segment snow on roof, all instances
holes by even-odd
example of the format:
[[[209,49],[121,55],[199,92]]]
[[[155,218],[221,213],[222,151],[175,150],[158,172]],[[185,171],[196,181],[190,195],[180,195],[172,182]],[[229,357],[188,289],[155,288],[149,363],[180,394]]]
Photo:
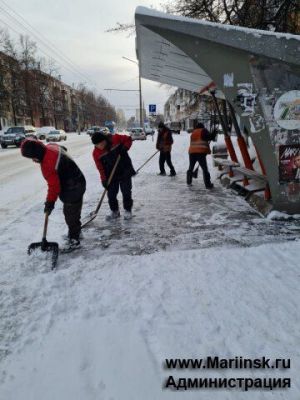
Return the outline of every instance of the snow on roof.
[[[229,71],[222,71],[222,58],[219,54],[227,54],[231,58],[233,49],[236,55],[242,59],[246,52],[250,56],[255,55],[278,60],[285,63],[300,65],[299,51],[300,47],[300,37],[295,35],[258,30],[188,18],[164,13],[144,7],[138,6],[135,13],[137,38],[136,42],[137,56],[139,60],[141,77],[200,93],[207,93],[208,89],[219,79],[216,96],[224,98],[223,88],[220,84],[220,75]],[[207,63],[203,55],[207,53],[207,49],[211,49],[211,59]],[[216,76],[216,65],[220,66]]]
[[[272,36],[278,39],[284,38],[285,39],[292,39],[296,40],[300,42],[300,35],[295,35],[287,33],[283,33],[261,30],[243,27],[238,26],[212,22],[204,20],[170,14],[162,12],[142,6],[138,6],[136,9],[135,14],[143,15],[153,17],[166,18],[169,20],[185,22],[189,22],[195,24],[210,26],[215,28],[219,28],[223,29],[227,31],[238,31],[243,32],[248,34],[252,34],[256,37],[266,36]]]

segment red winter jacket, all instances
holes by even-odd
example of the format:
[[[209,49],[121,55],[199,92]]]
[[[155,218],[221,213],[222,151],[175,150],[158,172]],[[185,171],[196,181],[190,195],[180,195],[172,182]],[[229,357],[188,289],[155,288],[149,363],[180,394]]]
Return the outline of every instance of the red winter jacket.
[[[47,198],[45,200],[55,202],[59,196],[62,201],[65,202],[71,203],[79,201],[85,190],[85,178],[81,171],[71,157],[69,157],[65,150],[60,146],[56,144],[49,144],[46,146],[43,144],[46,150],[45,154],[41,163],[41,169],[43,176],[47,182],[48,187]]]
[[[61,190],[60,182],[58,174],[57,169],[59,154],[59,146],[56,144],[50,144],[45,146],[46,150],[44,157],[41,163],[41,169],[43,176],[47,182],[48,186],[48,191],[46,200],[55,202],[57,199]]]
[[[110,173],[116,160],[117,156],[116,152],[119,145],[123,145],[128,151],[132,144],[132,137],[125,135],[114,134],[109,137],[109,150],[106,148],[102,150],[95,147],[93,151],[93,157],[97,168],[100,174],[100,178],[102,182],[107,181]],[[130,161],[123,164],[121,160],[115,173],[115,176],[119,176],[125,171],[122,171],[123,167],[125,168],[132,169],[134,171],[128,154],[127,157]]]

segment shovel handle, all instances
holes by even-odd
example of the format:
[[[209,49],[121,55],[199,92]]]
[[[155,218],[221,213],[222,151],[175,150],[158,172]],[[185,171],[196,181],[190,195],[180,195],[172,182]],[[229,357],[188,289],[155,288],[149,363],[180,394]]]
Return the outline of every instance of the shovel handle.
[[[97,215],[105,197],[107,193],[108,189],[107,189],[109,186],[112,180],[118,165],[121,157],[119,154],[112,170],[108,179],[107,186],[107,187],[102,194],[98,204],[95,210],[87,221],[86,221],[80,226],[83,228],[89,224],[89,223],[95,219]]]
[[[112,180],[121,157],[122,156],[118,155],[117,159],[109,177],[107,184],[107,187],[102,194],[102,195],[94,213],[95,214],[97,214],[101,206],[107,192],[109,186]]]
[[[136,171],[137,174],[151,159],[161,150],[158,150],[146,160]]]
[[[44,226],[43,231],[43,235],[42,239],[45,240],[46,238],[48,225],[48,221],[49,215],[46,211],[45,215]]]

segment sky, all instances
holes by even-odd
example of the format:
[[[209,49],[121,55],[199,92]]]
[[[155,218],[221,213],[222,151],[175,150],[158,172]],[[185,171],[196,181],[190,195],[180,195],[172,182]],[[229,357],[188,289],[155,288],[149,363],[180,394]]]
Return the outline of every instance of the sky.
[[[13,37],[18,33],[27,33],[38,45],[38,52],[43,56],[54,59],[59,67],[59,72],[64,82],[71,85],[83,82],[90,88],[94,88],[99,93],[106,97],[115,107],[124,109],[127,118],[135,114],[135,109],[139,107],[139,99],[138,92],[117,92],[104,90],[109,89],[138,90],[138,67],[134,63],[124,60],[121,56],[136,60],[135,45],[135,35],[126,33],[106,33],[108,29],[116,26],[117,22],[124,23],[134,23],[134,12],[138,5],[161,9],[162,0],[125,0],[111,0],[107,1],[85,0],[62,0],[58,1],[38,0],[0,0],[0,26],[7,28]],[[157,104],[157,112],[163,112],[163,105],[169,96],[174,90],[162,87],[157,83],[142,79],[142,94],[146,111],[149,104]],[[18,23],[19,21],[32,31],[31,26],[36,30],[31,33]],[[71,67],[63,58],[61,54],[73,62]],[[45,47],[46,40],[50,41],[53,47]],[[80,74],[74,73],[74,64],[76,69]],[[24,20],[29,23],[31,27],[25,24]]]

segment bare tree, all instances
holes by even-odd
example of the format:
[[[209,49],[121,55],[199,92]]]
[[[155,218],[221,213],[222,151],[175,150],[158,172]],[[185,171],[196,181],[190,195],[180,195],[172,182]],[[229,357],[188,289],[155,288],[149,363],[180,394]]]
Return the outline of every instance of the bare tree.
[[[33,95],[34,91],[33,85],[35,83],[32,79],[32,71],[36,65],[36,60],[35,56],[36,50],[36,43],[30,40],[29,36],[21,35],[19,39],[19,46],[20,48],[18,56],[18,60],[21,71],[25,94],[26,111],[26,115],[30,117],[32,126],[34,123],[34,105],[33,107],[34,99]]]
[[[299,0],[175,0],[161,6],[163,11],[168,13],[181,15],[187,17],[199,19],[203,19],[208,21],[265,30],[270,30],[280,32],[287,32],[295,34],[300,34],[300,25],[299,18],[300,9]],[[120,33],[121,32],[128,32],[131,36],[135,31],[135,27],[134,23],[122,23],[118,22],[116,26],[107,30],[106,32]]]
[[[210,21],[233,25],[237,25],[252,28],[266,30],[271,30],[281,32],[287,32],[296,34],[300,32],[299,19],[299,0],[177,0],[174,2],[169,2],[165,7],[165,11],[189,17],[208,20]]]
[[[7,89],[9,93],[9,98],[15,126],[18,122],[18,118],[26,116],[26,103],[24,83],[22,77],[22,72],[21,67],[18,61],[18,52],[16,44],[12,40],[6,32],[3,39],[3,51],[5,54],[5,66],[7,77],[8,75]]]

